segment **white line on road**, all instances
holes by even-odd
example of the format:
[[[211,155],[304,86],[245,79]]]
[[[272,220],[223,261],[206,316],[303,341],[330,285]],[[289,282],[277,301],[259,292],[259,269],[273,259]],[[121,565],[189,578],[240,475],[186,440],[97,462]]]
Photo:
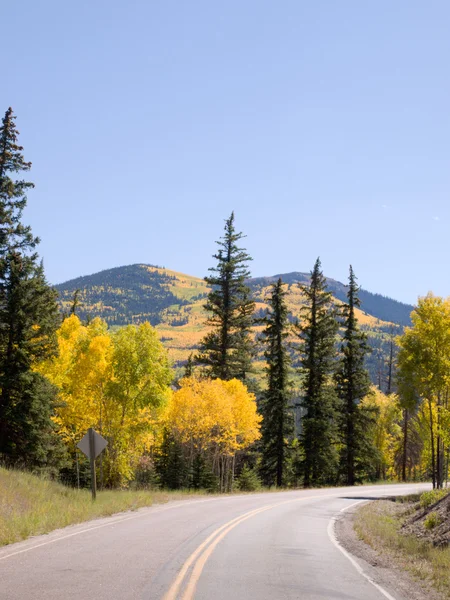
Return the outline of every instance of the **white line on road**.
[[[360,565],[342,545],[338,542],[335,532],[335,524],[337,520],[337,517],[333,517],[329,522],[327,529],[328,536],[332,542],[352,564],[358,572],[361,575],[376,588],[389,600],[397,600],[377,583],[367,574],[364,571]],[[354,506],[367,500],[360,500],[340,510],[340,512],[345,512]]]

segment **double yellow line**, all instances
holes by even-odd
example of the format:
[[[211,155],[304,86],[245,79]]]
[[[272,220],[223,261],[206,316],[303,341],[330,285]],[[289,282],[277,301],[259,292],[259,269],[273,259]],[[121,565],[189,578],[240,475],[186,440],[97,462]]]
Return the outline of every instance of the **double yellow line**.
[[[192,600],[194,595],[197,584],[206,563],[208,559],[222,539],[233,529],[242,522],[258,514],[267,511],[281,503],[264,506],[264,507],[250,511],[226,523],[214,531],[189,557],[183,565],[175,580],[162,600],[177,600],[181,586],[190,568],[193,566],[190,576],[186,584],[181,600]]]

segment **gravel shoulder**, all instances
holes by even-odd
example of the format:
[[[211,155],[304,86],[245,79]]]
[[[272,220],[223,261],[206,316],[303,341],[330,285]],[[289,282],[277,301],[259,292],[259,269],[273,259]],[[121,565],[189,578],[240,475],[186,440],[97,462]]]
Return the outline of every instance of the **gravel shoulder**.
[[[357,559],[366,574],[370,576],[374,581],[387,590],[398,600],[449,600],[444,596],[433,589],[429,582],[417,578],[405,570],[402,564],[402,559],[395,553],[386,548],[381,552],[374,549],[359,538],[354,528],[355,515],[360,507],[354,507],[353,509],[342,514],[335,524],[335,534],[340,544]],[[394,503],[387,501],[378,501],[379,505],[390,510],[396,510]]]

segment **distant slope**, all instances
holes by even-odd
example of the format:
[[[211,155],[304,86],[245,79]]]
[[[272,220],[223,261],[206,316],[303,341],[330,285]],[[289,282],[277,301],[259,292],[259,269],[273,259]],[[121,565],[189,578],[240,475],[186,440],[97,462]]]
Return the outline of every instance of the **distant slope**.
[[[412,305],[402,303],[393,299],[361,289],[359,294],[361,302],[361,309],[365,312],[381,320],[395,323],[402,326],[409,326],[411,322],[410,314],[414,308]],[[298,272],[291,272],[291,273],[275,275],[272,277],[252,278],[250,281],[252,285],[257,286],[261,284],[266,285],[277,280],[280,276],[284,283],[292,284],[301,282],[305,283],[309,281],[309,274]],[[344,302],[347,300],[347,286],[331,278],[327,278],[327,284],[334,297]]]
[[[209,288],[203,279],[150,265],[136,264],[107,270],[88,276],[78,278],[56,286],[59,293],[61,310],[68,313],[76,290],[80,290],[79,305],[76,313],[82,318],[100,316],[113,326],[149,321],[156,326],[176,368],[181,368],[191,352],[195,352],[207,330],[204,304]],[[366,362],[374,382],[381,377],[389,350],[389,341],[392,335],[400,332],[403,326],[409,324],[409,315],[413,307],[366,291],[361,291],[362,310],[358,311],[358,320],[369,337],[369,342],[374,350]],[[256,316],[262,316],[268,307],[267,301],[270,291],[270,285],[280,277],[288,286],[287,302],[291,321],[296,320],[303,301],[298,282],[308,282],[309,274],[295,272],[271,277],[252,278],[248,282],[256,302]],[[328,284],[338,304],[346,300],[346,285],[328,278]],[[260,331],[262,326],[254,326],[255,337]],[[260,355],[259,370],[262,374],[262,355]],[[294,362],[299,356],[293,356]]]
[[[76,290],[80,290],[80,306],[78,312],[81,318],[100,316],[112,325],[122,325],[133,322],[147,320],[154,326],[161,321],[161,312],[180,301],[170,290],[174,277],[162,269],[148,265],[135,264],[128,266],[114,268],[91,275],[77,278],[62,284],[55,286],[59,294],[61,307],[64,312],[69,310]]]

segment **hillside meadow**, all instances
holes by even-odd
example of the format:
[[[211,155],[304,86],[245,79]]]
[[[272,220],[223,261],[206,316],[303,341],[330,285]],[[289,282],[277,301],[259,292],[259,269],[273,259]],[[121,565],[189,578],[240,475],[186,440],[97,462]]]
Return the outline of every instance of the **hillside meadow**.
[[[62,312],[69,313],[75,292],[79,289],[77,312],[81,318],[101,317],[113,328],[130,323],[138,324],[148,320],[156,328],[173,364],[178,376],[182,374],[183,368],[190,354],[196,352],[202,339],[208,331],[207,316],[204,306],[210,288],[203,279],[164,268],[147,265],[132,265],[117,268],[73,280],[57,287],[60,297],[59,302]],[[368,298],[366,304],[381,314],[392,314],[392,320],[384,320],[368,312],[363,304],[356,312],[359,324],[368,335],[373,352],[368,358],[367,366],[375,384],[380,375],[380,365],[384,368],[389,352],[389,345],[393,335],[400,333],[402,329],[400,321],[404,321],[410,307],[365,291]],[[298,318],[303,299],[297,282],[306,280],[307,276],[301,273],[284,275],[288,289],[287,304],[292,324]],[[268,299],[274,278],[254,278],[248,282],[255,301],[255,317],[263,317],[268,307]],[[345,286],[330,279],[330,289],[334,290],[335,305],[343,305]],[[261,352],[255,360],[255,377],[262,381],[264,365]],[[263,326],[255,324],[252,329],[255,339],[260,333]],[[291,336],[290,343],[295,344],[295,336]]]

